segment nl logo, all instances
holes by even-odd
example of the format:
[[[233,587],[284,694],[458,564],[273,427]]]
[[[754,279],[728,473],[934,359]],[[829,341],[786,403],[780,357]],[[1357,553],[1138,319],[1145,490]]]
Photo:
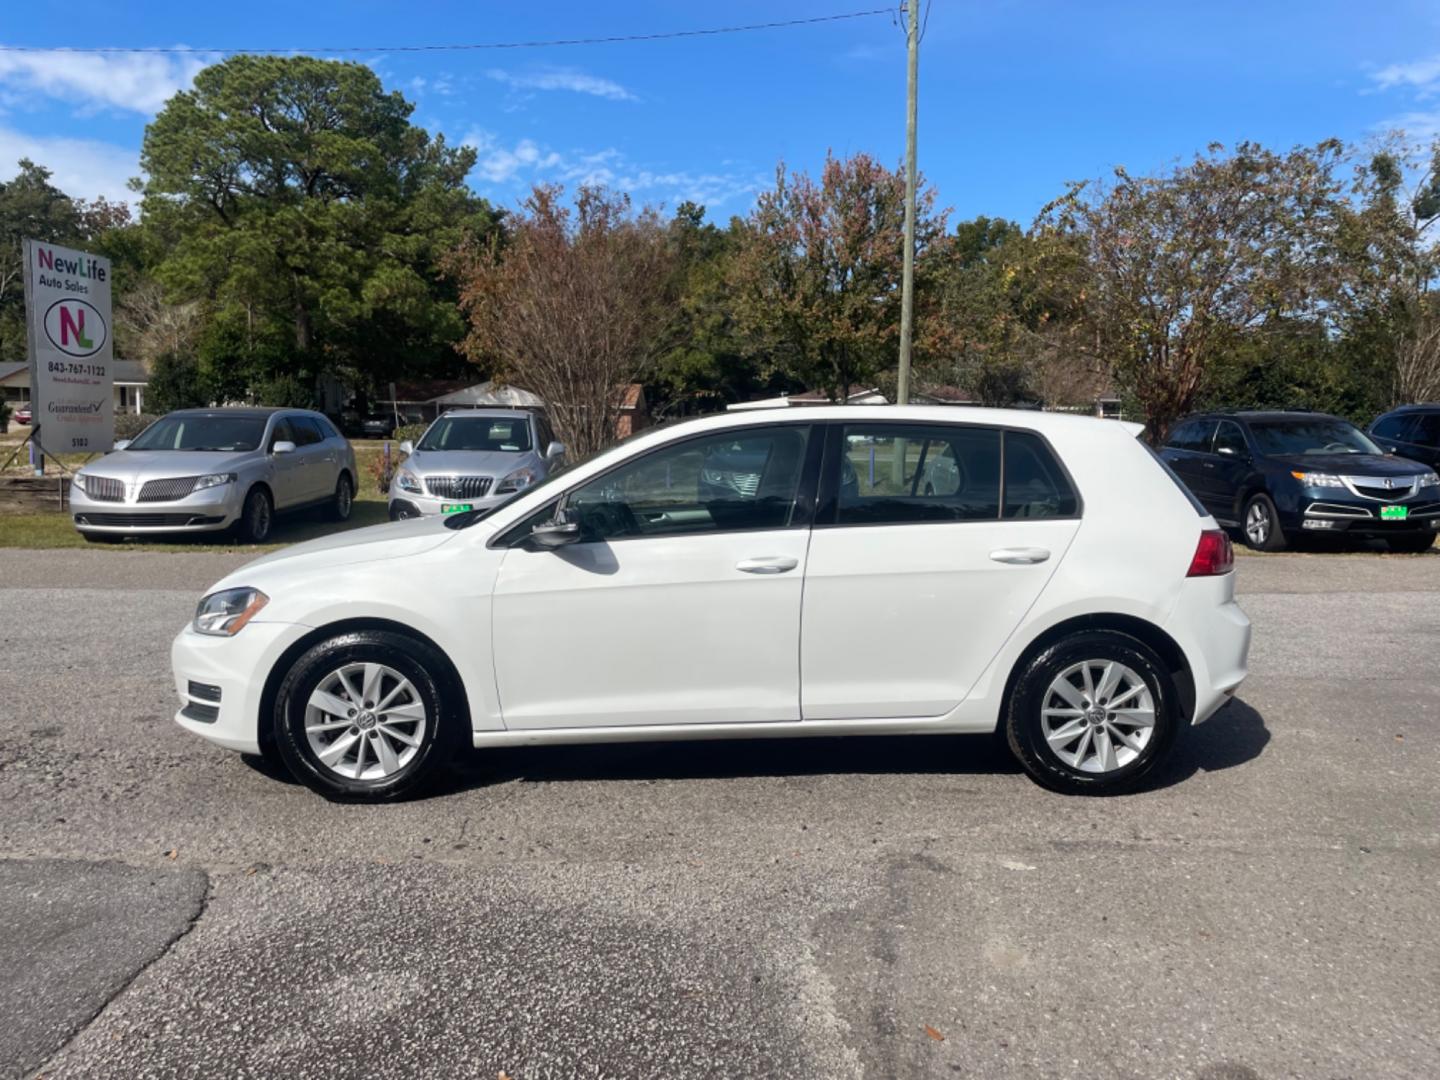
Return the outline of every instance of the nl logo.
[[[46,311],[43,322],[45,334],[54,347],[69,356],[87,358],[103,348],[107,338],[107,327],[104,319],[95,307],[82,300],[64,299],[55,302]]]

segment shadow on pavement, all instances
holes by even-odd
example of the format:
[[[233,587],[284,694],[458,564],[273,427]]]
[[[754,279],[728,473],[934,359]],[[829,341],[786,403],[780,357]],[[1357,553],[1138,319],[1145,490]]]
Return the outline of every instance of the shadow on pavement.
[[[1158,768],[1150,781],[1139,790],[1155,790],[1181,783],[1200,771],[1211,772],[1232,768],[1253,760],[1261,754],[1271,738],[1261,715],[1243,700],[1236,698],[1205,722],[1180,732],[1168,760]]]

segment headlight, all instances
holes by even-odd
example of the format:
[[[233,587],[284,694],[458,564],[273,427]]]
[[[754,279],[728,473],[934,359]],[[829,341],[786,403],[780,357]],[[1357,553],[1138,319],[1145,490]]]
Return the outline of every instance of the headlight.
[[[399,488],[404,491],[418,494],[422,492],[422,488],[418,479],[414,474],[406,470],[402,469],[396,474],[396,483]]]
[[[82,492],[86,492],[86,475],[81,472],[77,472],[72,477],[72,486]]]
[[[206,596],[199,602],[192,625],[195,632],[217,636],[232,636],[237,633],[268,603],[268,597],[261,591],[251,588],[237,588],[219,591]]]
[[[531,468],[525,467],[516,470],[504,477],[496,487],[496,494],[511,493],[521,491],[535,481],[535,471]]]
[[[230,483],[236,482],[238,478],[236,473],[223,473],[202,476],[197,479],[194,490],[198,490],[221,486]]]
[[[1419,481],[1419,487],[1422,488],[1440,486],[1440,475],[1433,471],[1429,473],[1421,475]]]
[[[1324,488],[1336,488],[1345,487],[1339,476],[1332,474],[1317,472],[1292,471],[1292,476],[1306,486]]]

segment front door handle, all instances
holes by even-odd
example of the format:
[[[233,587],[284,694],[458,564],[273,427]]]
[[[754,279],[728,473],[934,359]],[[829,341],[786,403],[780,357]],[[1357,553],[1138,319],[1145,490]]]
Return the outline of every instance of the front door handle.
[[[1035,547],[1018,547],[1016,548],[1003,548],[992,551],[989,556],[992,560],[1003,563],[1015,565],[1030,565],[1045,562],[1050,556],[1051,552],[1047,549]]]
[[[799,564],[799,560],[793,557],[785,556],[761,556],[744,559],[736,564],[736,569],[740,571],[755,574],[779,574],[795,569]]]

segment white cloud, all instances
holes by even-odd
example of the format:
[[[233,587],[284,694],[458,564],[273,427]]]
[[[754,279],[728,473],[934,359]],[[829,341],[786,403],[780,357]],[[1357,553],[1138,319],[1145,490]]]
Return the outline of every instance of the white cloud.
[[[476,168],[484,179],[493,184],[506,183],[516,178],[519,173],[553,169],[562,163],[561,155],[552,151],[544,150],[531,139],[523,138],[510,148],[500,145],[494,136],[487,132],[474,129],[461,143],[476,149],[478,153]]]
[[[550,68],[532,72],[517,73],[499,69],[490,69],[486,73],[489,78],[502,82],[515,90],[568,91],[619,101],[635,101],[639,98],[617,82],[601,77],[588,74],[574,68]]]
[[[0,126],[0,178],[8,180],[18,172],[17,163],[21,158],[28,158],[52,171],[52,184],[72,197],[87,199],[103,196],[112,201],[127,201],[134,207],[139,198],[125,187],[128,179],[139,174],[138,153],[133,149],[95,140],[30,135]]]
[[[1428,58],[1410,62],[1393,64],[1371,73],[1371,78],[1379,90],[1387,90],[1397,87],[1409,88],[1419,91],[1419,96],[1423,97],[1440,90],[1440,54]]]
[[[90,107],[109,107],[153,115],[176,91],[188,87],[197,72],[217,58],[197,55],[132,54],[91,54],[61,49],[30,52],[0,52],[0,86],[13,93],[45,96]]]
[[[1420,143],[1428,143],[1440,137],[1440,110],[1431,111],[1415,110],[1391,117],[1374,125],[1375,130],[1385,132],[1401,130],[1408,139]]]

